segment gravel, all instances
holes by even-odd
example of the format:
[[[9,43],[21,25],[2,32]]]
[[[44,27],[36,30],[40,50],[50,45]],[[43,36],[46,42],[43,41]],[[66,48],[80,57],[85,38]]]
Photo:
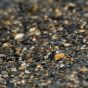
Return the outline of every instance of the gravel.
[[[25,0],[1,0],[0,3],[0,88],[88,88],[88,19],[88,0]]]

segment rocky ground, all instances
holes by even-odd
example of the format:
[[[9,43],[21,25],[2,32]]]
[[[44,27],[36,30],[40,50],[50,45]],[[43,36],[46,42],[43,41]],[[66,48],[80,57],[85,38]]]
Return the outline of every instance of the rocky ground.
[[[0,0],[0,88],[88,88],[88,0]]]

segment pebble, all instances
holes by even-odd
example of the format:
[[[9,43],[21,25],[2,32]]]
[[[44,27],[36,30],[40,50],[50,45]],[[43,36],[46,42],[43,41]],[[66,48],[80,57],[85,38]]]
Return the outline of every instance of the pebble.
[[[52,36],[53,41],[54,40],[58,38],[58,36],[56,34]]]
[[[60,9],[56,8],[55,11],[55,13],[57,17],[62,15],[62,13]]]
[[[65,58],[65,54],[63,53],[59,53],[55,54],[54,58],[57,62],[57,60],[61,60],[61,59]]]
[[[86,45],[84,45],[81,47],[81,51],[82,50],[86,49]]]
[[[21,70],[25,70],[26,68],[26,66],[24,65],[22,65],[17,69]]]
[[[8,42],[7,42],[3,44],[2,47],[8,47],[13,46]]]
[[[29,35],[34,35],[38,36],[42,34],[41,33],[40,30],[35,27],[31,28],[29,30]]]
[[[65,66],[64,64],[60,64],[59,68],[60,67],[61,68]]]
[[[6,71],[2,71],[2,75],[5,79],[6,78],[8,77],[8,72]]]
[[[19,33],[15,35],[15,39],[18,40],[23,38],[24,34],[25,33]]]
[[[64,43],[64,46],[68,47],[69,46],[72,44],[68,43]]]
[[[87,72],[88,72],[88,68],[84,67],[83,66],[80,70],[80,72],[84,73]]]
[[[16,72],[18,70],[15,68],[11,68],[10,67],[11,71]]]
[[[24,84],[25,84],[25,80],[21,80],[21,83]]]
[[[43,65],[39,64],[35,67],[38,69],[42,67],[42,66]]]
[[[73,71],[71,75],[68,76],[68,79],[75,82],[78,78],[77,76],[77,72]]]
[[[80,29],[79,32],[80,33],[84,33],[86,31],[84,29]]]
[[[27,70],[26,71],[25,69],[25,73],[28,74],[31,72]]]
[[[68,10],[68,8],[74,8],[76,5],[73,3],[69,3],[65,6],[64,10]]]

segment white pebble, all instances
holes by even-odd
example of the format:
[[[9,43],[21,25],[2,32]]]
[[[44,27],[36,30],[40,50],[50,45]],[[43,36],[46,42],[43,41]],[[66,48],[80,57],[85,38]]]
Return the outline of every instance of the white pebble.
[[[23,38],[24,34],[22,33],[18,33],[20,34],[16,34],[15,37],[16,40],[21,39]]]
[[[65,43],[64,46],[68,47],[68,46],[72,45],[69,43]]]
[[[40,30],[35,27],[31,28],[29,30],[29,35],[37,35],[37,36],[41,34]]]
[[[11,71],[16,72],[17,71],[16,68],[11,68]]]
[[[26,71],[25,69],[25,73],[28,74],[31,72],[27,70]]]
[[[60,67],[61,68],[65,66],[64,64],[61,64]]]

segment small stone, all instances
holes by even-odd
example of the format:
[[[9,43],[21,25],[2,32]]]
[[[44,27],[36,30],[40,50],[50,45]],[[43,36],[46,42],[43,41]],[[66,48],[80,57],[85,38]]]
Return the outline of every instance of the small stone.
[[[82,50],[86,49],[86,45],[84,45],[81,47],[81,51]]]
[[[39,36],[41,34],[40,30],[35,27],[31,28],[29,30],[29,35],[35,35]]]
[[[61,68],[65,66],[64,64],[60,64],[59,68],[60,67]]]
[[[54,58],[57,62],[57,60],[61,60],[61,59],[65,58],[65,54],[63,53],[59,53],[55,54]]]
[[[2,47],[10,47],[12,45],[8,42],[4,43]]]
[[[65,43],[64,46],[68,47],[68,46],[72,45],[69,43]]]
[[[81,72],[83,73],[88,72],[88,68],[84,67],[80,69],[80,73]]]
[[[47,84],[46,82],[47,85],[51,83],[52,81],[51,80],[47,80]]]
[[[86,30],[82,29],[78,31],[80,32],[78,33],[81,33],[86,32],[84,31]]]
[[[19,81],[17,81],[17,84],[21,84],[21,82]]]
[[[26,71],[25,69],[25,73],[28,74],[31,72],[27,70]]]
[[[42,67],[42,66],[43,65],[39,64],[35,67],[38,69]]]
[[[83,15],[86,17],[88,17],[88,12]]]
[[[19,66],[19,70],[23,70],[27,68],[25,66],[21,66],[20,68]]]
[[[77,72],[74,71],[71,75],[68,76],[68,79],[75,82],[76,80],[77,82],[78,77],[77,76]]]
[[[3,23],[6,25],[11,25],[11,21],[7,20]]]
[[[32,75],[31,74],[30,79],[33,79],[34,77],[34,75]]]
[[[35,41],[36,41],[36,37],[33,37],[32,40]]]
[[[69,3],[65,6],[64,10],[68,10],[70,8],[74,8],[76,5],[73,3]]]
[[[53,40],[58,38],[58,36],[57,35],[53,35],[52,38]]]
[[[5,78],[9,77],[8,76],[8,72],[4,71],[2,71],[2,76]]]
[[[70,21],[66,20],[64,22],[66,25],[70,23],[68,22]]]
[[[21,83],[24,84],[25,84],[25,80],[22,80]]]
[[[26,68],[25,64],[24,66],[21,66],[17,69],[21,70],[25,70]]]
[[[56,8],[55,11],[55,13],[57,17],[62,15],[62,13],[60,9]]]
[[[6,57],[6,55],[4,54],[0,54],[0,59],[2,57]]]
[[[15,68],[11,68],[11,71],[16,72],[18,70]]]
[[[22,50],[21,48],[16,48],[16,54],[18,54],[19,55]]]
[[[23,33],[19,33],[15,35],[15,39],[18,40],[23,38],[24,34]]]

